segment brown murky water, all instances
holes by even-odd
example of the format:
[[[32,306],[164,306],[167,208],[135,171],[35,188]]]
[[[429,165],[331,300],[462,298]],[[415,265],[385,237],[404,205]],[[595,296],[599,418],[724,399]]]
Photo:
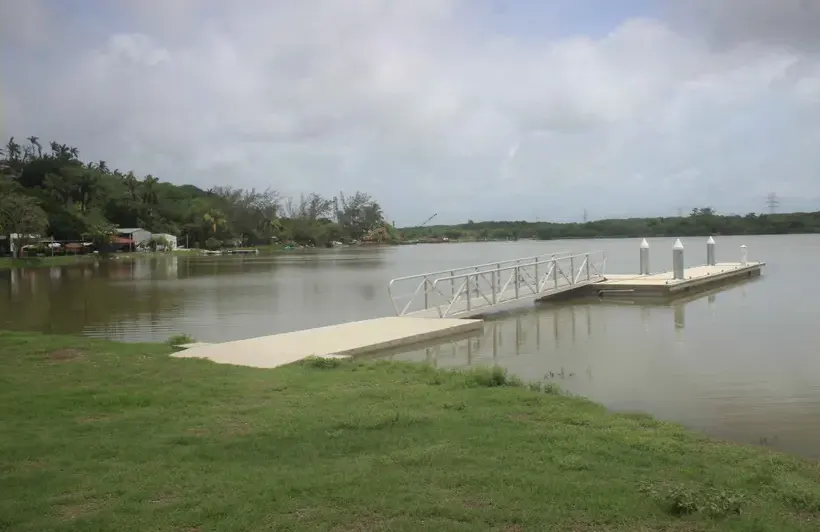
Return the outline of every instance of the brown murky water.
[[[739,261],[741,243],[749,246],[749,259],[768,261],[761,279],[666,305],[610,301],[548,304],[488,321],[481,336],[388,356],[404,360],[426,360],[444,368],[496,363],[527,379],[550,381],[618,410],[642,411],[736,441],[766,445],[820,459],[820,334],[818,304],[808,281],[820,263],[820,235],[803,236],[727,237],[718,239],[718,260]],[[577,252],[605,249],[609,273],[637,272],[638,246],[637,240],[576,240],[572,241],[437,245],[330,250],[316,253],[297,252],[273,257],[175,257],[112,261],[47,269],[0,271],[0,327],[102,336],[127,341],[162,341],[172,334],[186,333],[202,341],[224,341],[391,314],[393,310],[386,289],[388,280],[396,276],[570,249]],[[653,269],[670,268],[672,239],[651,240]],[[705,238],[685,239],[687,265],[705,261]]]

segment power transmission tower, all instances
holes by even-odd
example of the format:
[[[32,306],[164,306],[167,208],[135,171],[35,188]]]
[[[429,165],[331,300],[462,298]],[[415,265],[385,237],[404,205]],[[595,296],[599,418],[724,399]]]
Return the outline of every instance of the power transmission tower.
[[[774,214],[777,210],[780,204],[780,201],[775,193],[773,192],[768,194],[766,201],[767,206],[770,214]]]
[[[583,216],[583,222],[586,223],[588,222],[588,214],[586,209],[584,209]]]
[[[682,217],[683,215],[683,209],[679,207],[677,210],[677,217]]]

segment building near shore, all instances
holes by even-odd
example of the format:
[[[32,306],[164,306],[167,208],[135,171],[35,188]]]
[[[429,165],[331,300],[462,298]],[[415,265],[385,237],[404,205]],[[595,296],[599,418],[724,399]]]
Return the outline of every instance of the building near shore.
[[[119,238],[130,240],[131,247],[135,248],[148,243],[152,237],[152,234],[147,230],[140,228],[119,228],[116,230],[116,234]],[[124,241],[118,241],[118,243],[125,242]]]
[[[174,235],[163,233],[157,233],[152,235],[152,239],[163,239],[167,242],[167,246],[166,251],[172,251],[178,248],[178,238]]]

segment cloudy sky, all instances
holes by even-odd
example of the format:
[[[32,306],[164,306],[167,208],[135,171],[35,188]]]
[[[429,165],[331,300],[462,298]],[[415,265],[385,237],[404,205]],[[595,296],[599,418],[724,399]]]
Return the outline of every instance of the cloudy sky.
[[[709,205],[725,212],[762,211],[769,191],[779,194],[783,210],[820,209],[820,30],[820,0],[192,0],[0,0],[1,133],[6,137],[36,135],[77,146],[84,157],[177,183],[273,188],[287,194],[364,190],[380,200],[389,218],[401,225],[419,223],[436,211],[440,222],[487,219],[581,219],[586,208],[590,218],[629,215],[674,215],[677,210]]]

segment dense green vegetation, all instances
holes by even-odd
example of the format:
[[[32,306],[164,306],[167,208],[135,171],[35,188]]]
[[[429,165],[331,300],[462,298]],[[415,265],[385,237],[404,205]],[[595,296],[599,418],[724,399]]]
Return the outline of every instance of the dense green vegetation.
[[[0,160],[0,234],[33,234],[48,235],[59,241],[84,240],[104,245],[117,228],[143,228],[153,233],[167,233],[178,236],[180,244],[216,248],[225,245],[267,245],[277,241],[293,241],[299,244],[321,245],[331,241],[370,238],[383,241],[393,238],[393,229],[386,224],[379,204],[362,191],[346,198],[342,193],[332,198],[313,193],[296,200],[282,197],[272,189],[260,191],[223,187],[203,190],[191,185],[176,186],[149,175],[139,178],[134,173],[111,169],[105,161],[82,162],[76,148],[52,141],[46,150],[37,137],[29,137],[23,146],[12,137],[3,148]]]
[[[820,233],[820,212],[771,214],[719,215],[711,208],[694,209],[688,216],[678,217],[611,219],[600,220],[583,223],[561,223],[514,221],[469,222],[450,226],[440,225],[400,229],[405,239],[412,240],[447,237],[451,240],[502,240],[524,238],[551,239],[613,237],[639,237],[721,235],[815,233]]]
[[[451,373],[420,365],[315,360],[271,370],[220,365],[201,360],[169,358],[170,346],[114,343],[81,338],[0,332],[0,487],[0,530],[48,532],[62,530],[174,531],[189,530],[273,530],[518,531],[537,530],[816,531],[820,525],[820,465],[762,449],[711,441],[679,427],[640,415],[618,415],[588,401],[559,395],[552,387],[524,386],[497,370]]]

